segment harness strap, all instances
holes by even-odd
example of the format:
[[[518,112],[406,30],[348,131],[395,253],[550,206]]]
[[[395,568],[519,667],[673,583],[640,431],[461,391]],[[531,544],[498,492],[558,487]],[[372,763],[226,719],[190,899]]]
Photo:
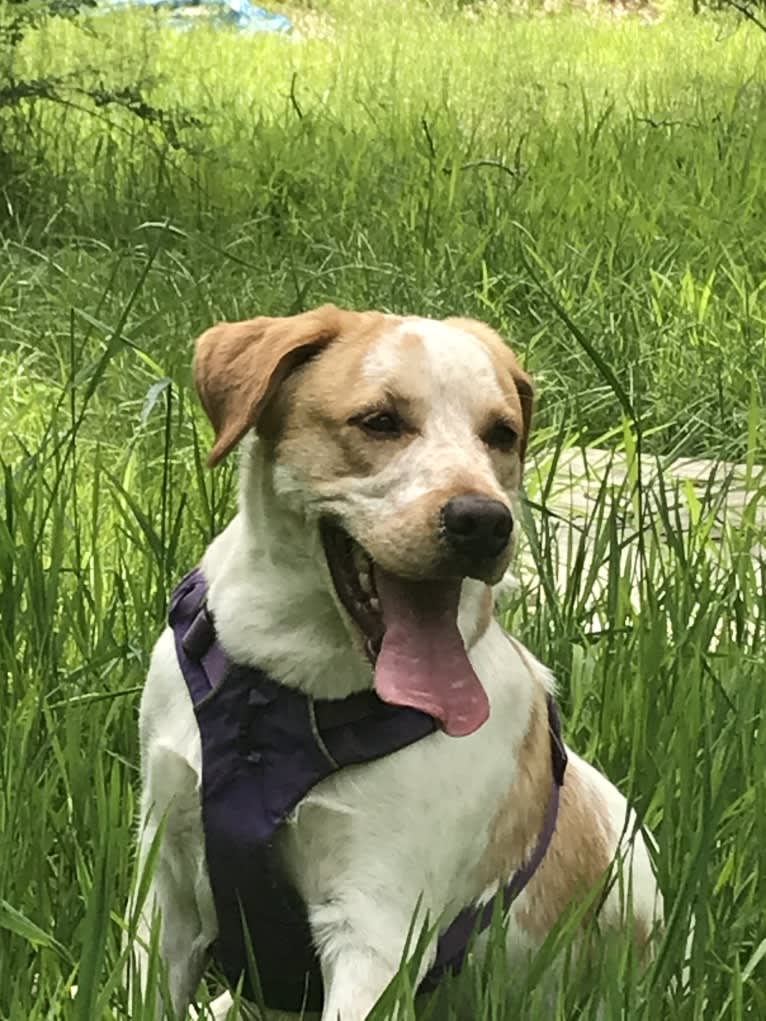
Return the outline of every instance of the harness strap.
[[[231,664],[218,640],[214,622],[207,608],[207,585],[201,571],[196,568],[184,577],[172,594],[168,615],[169,623],[174,632],[177,656],[195,707],[213,692],[223,680]]]

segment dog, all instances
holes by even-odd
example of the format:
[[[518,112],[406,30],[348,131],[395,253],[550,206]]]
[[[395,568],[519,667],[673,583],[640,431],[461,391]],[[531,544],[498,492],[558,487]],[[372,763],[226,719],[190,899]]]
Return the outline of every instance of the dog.
[[[154,649],[140,710],[142,789],[139,863],[153,862],[149,892],[142,906],[140,942],[147,945],[157,915],[173,1016],[186,1016],[212,951],[233,958],[231,982],[255,966],[268,1008],[321,1011],[321,1021],[363,1021],[420,938],[419,982],[459,965],[467,938],[502,896],[510,966],[521,970],[572,901],[599,885],[617,860],[624,883],[606,884],[597,909],[601,929],[623,928],[644,948],[663,913],[646,843],[624,798],[606,778],[562,744],[551,673],[493,616],[493,591],[509,571],[515,535],[514,518],[532,417],[534,386],[503,339],[487,325],[465,317],[440,320],[324,307],[296,315],[218,324],[198,338],[194,363],[195,385],[214,432],[211,467],[241,447],[239,510],[177,593],[170,623]],[[139,950],[137,973],[148,983],[148,954]]]

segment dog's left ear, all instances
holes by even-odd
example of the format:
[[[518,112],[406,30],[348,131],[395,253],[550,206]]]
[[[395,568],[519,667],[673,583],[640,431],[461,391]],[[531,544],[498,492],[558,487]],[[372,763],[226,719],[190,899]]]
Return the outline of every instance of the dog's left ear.
[[[288,374],[315,351],[327,345],[337,337],[350,313],[328,304],[311,311],[288,317],[262,317],[240,322],[222,322],[207,330],[197,339],[194,361],[194,379],[201,401],[215,432],[215,442],[208,458],[208,465],[215,466],[232,450],[248,430],[255,427],[266,405]]]
[[[519,367],[514,355],[513,359],[512,374],[521,405],[523,420],[523,433],[519,440],[518,450],[521,461],[524,461],[527,446],[531,427],[534,405],[534,388],[531,378]]]

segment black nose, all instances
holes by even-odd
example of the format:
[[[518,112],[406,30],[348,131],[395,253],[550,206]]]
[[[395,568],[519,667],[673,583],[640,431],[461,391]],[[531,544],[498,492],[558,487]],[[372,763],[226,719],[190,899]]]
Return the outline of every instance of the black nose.
[[[513,525],[513,521],[510,511],[503,502],[475,494],[451,498],[442,509],[442,518],[447,538],[455,551],[477,558],[495,557],[503,551],[509,540]]]

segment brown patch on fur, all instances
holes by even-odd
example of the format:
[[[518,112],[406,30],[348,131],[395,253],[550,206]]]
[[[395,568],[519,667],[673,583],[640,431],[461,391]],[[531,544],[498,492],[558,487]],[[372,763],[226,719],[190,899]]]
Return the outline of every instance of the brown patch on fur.
[[[588,782],[576,762],[570,761],[561,792],[561,800],[556,829],[545,857],[526,889],[524,906],[517,914],[518,924],[534,939],[543,939],[572,900],[593,890],[603,878],[613,859],[613,846],[608,834],[608,809],[599,793]]]
[[[261,317],[236,323],[220,323],[205,332],[197,341],[194,363],[195,382],[203,405],[217,437],[208,462],[212,466],[223,459],[249,429],[257,426],[265,408],[291,371],[315,349],[324,348],[343,334],[368,325],[371,317],[379,324],[383,316],[367,313],[349,312],[328,304],[309,312],[287,317]]]
[[[572,900],[593,890],[604,877],[613,860],[613,846],[608,834],[608,810],[598,791],[593,789],[576,763],[570,761],[562,789],[557,825],[546,855],[525,890],[525,902],[516,915],[517,924],[534,940],[543,940]],[[518,755],[519,775],[505,796],[492,824],[488,845],[477,872],[477,889],[484,889],[496,881],[502,885],[522,865],[534,847],[542,828],[551,790],[551,749],[545,695],[540,689],[531,709],[528,729]],[[643,919],[635,919],[635,938],[639,947],[649,943],[649,931]]]
[[[397,342],[404,357],[412,357],[420,360],[421,364],[424,362],[425,356],[422,339],[419,333],[415,330],[402,330],[397,337]]]
[[[275,399],[263,427],[275,444],[275,458],[299,465],[309,478],[319,483],[348,476],[360,477],[378,472],[415,437],[416,429],[405,430],[399,438],[369,436],[352,421],[366,411],[394,411],[407,422],[413,420],[407,396],[388,392],[381,381],[367,378],[363,371],[363,364],[372,344],[394,317],[377,316],[369,323],[337,341],[324,355],[300,368],[288,379]]]
[[[281,404],[281,414],[273,421],[282,445],[291,444],[298,436],[318,428],[331,430],[340,437],[346,431],[358,450],[363,449],[367,452],[362,460],[370,460],[370,470],[380,468],[378,454],[390,455],[419,433],[430,411],[427,392],[419,383],[428,369],[421,338],[413,333],[398,334],[396,338],[400,366],[394,381],[381,378],[370,378],[365,362],[373,344],[385,331],[400,322],[399,317],[377,315],[363,328],[341,338],[322,357],[307,364],[288,380],[280,402],[275,402],[275,409]],[[405,427],[398,444],[389,437],[382,440],[362,434],[357,426],[349,426],[350,420],[367,411],[389,411],[398,414]]]
[[[507,792],[491,826],[488,844],[477,871],[477,889],[482,890],[494,882],[505,883],[523,862],[534,846],[542,827],[551,787],[551,754],[547,712],[544,695],[541,689],[531,707],[528,728],[518,754],[518,776]]]
[[[504,393],[511,403],[520,402],[523,420],[523,430],[519,437],[518,452],[523,463],[530,432],[534,402],[534,389],[531,379],[521,368],[513,352],[498,334],[486,324],[469,318],[453,317],[444,321],[449,324],[472,334],[483,343],[491,355],[495,364],[498,381]]]

